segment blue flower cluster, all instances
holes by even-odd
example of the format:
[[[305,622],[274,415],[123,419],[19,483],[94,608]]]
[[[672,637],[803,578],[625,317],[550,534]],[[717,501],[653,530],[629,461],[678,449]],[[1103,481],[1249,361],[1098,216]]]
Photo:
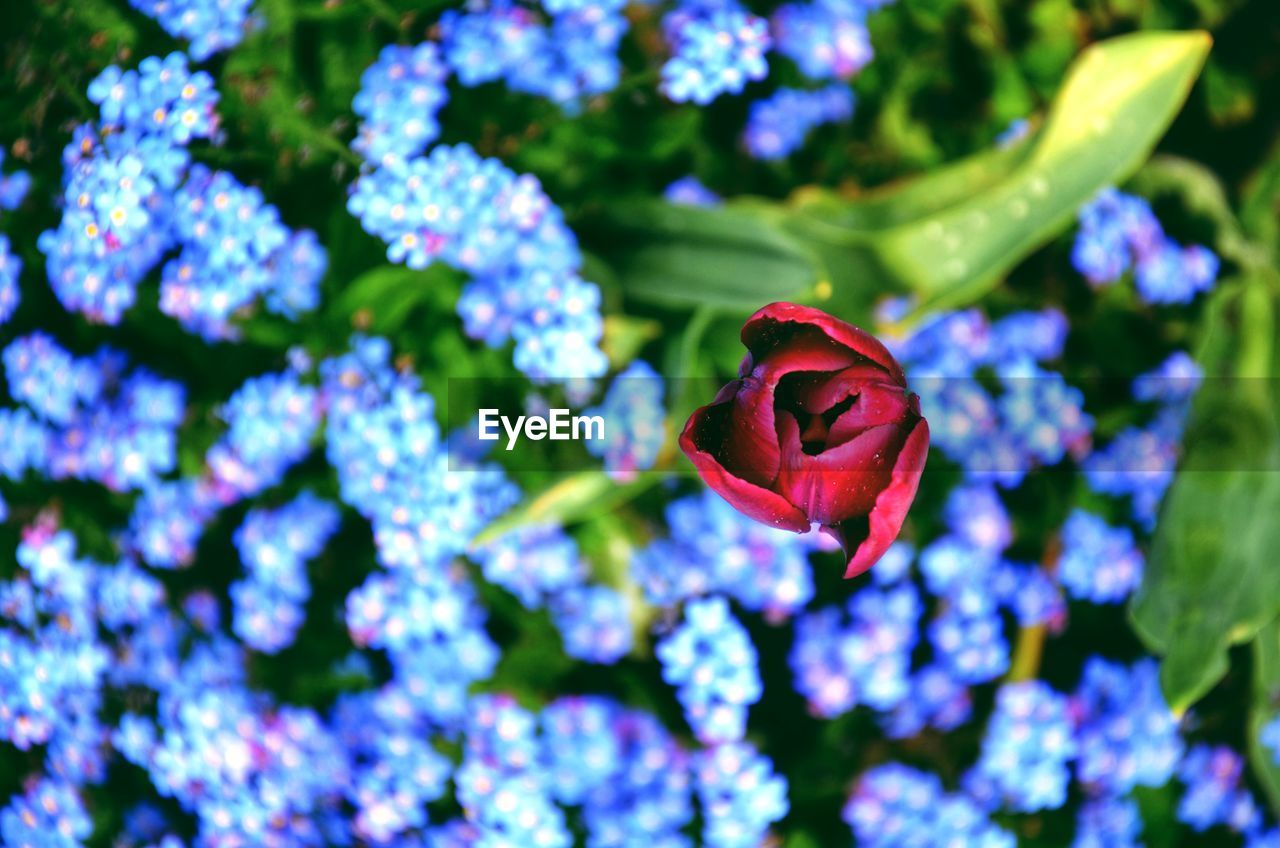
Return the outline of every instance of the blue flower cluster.
[[[117,324],[136,301],[138,283],[172,250],[179,254],[163,265],[160,308],[190,329],[212,339],[234,336],[229,317],[264,296],[270,308],[292,313],[280,304],[315,305],[315,289],[328,264],[323,249],[311,234],[290,232],[256,189],[243,186],[230,174],[190,164],[189,142],[215,136],[217,95],[211,77],[203,71],[190,72],[185,55],[176,52],[164,58],[145,57],[136,71],[110,66],[89,85],[89,98],[100,107],[99,123],[79,128],[64,153],[64,208],[59,228],[45,232],[39,240],[51,285],[64,306],[102,323]]]
[[[814,592],[807,552],[816,540],[762,525],[742,515],[715,493],[707,490],[700,495],[672,501],[665,510],[671,539],[658,539],[634,555],[630,572],[651,603],[666,607],[698,596],[716,593],[730,596],[746,609],[780,619],[806,606]]]
[[[583,98],[608,92],[616,87],[622,71],[617,54],[619,42],[629,27],[619,0],[593,3],[547,1],[541,4],[550,17],[548,25],[534,11],[507,0],[499,0],[465,12],[446,11],[440,22],[445,59],[463,85],[473,86],[502,79],[510,89],[549,99],[575,112]]]
[[[1178,777],[1186,788],[1177,808],[1177,818],[1199,833],[1215,826],[1225,826],[1238,833],[1252,834],[1262,829],[1262,813],[1249,789],[1243,785],[1244,760],[1242,756],[1226,746],[1200,745],[1192,746],[1186,753],[1178,767]]]
[[[515,366],[539,382],[601,376],[608,365],[597,347],[603,332],[598,288],[577,274],[582,260],[574,237],[534,177],[517,175],[495,160],[481,158],[467,145],[435,147],[428,155],[405,160],[396,158],[358,178],[347,206],[367,231],[387,242],[389,259],[420,269],[440,260],[473,274],[457,306],[468,334],[494,347],[515,339]]]
[[[744,132],[744,141],[749,154],[760,159],[782,159],[802,146],[807,136],[814,128],[823,124],[843,122],[852,117],[854,106],[854,95],[847,85],[834,84],[826,88],[814,91],[783,88],[770,97],[752,104],[747,126]]]
[[[1099,603],[1117,603],[1126,599],[1140,584],[1144,568],[1144,559],[1129,528],[1109,526],[1102,518],[1082,510],[1074,510],[1061,530],[1062,549],[1057,570],[1060,581],[1071,597]]]
[[[766,54],[772,45],[767,21],[748,12],[733,0],[690,0],[667,13],[662,24],[673,54],[662,67],[661,91],[672,101],[707,104],[724,94],[739,94],[748,82],[762,80],[768,73]]]
[[[571,657],[601,664],[614,664],[632,648],[631,607],[628,597],[608,586],[587,584],[588,570],[575,541],[559,527],[528,525],[475,548],[470,555],[479,562],[487,581],[511,591],[526,609],[549,607],[554,622],[561,634],[566,653]]]
[[[1141,848],[1140,836],[1142,829],[1142,821],[1137,804],[1130,799],[1103,798],[1089,801],[1082,806],[1077,818],[1077,830],[1071,848]]]
[[[319,555],[338,525],[340,516],[336,507],[305,492],[289,503],[275,510],[250,510],[233,538],[246,570],[246,577],[232,584],[230,591],[233,608],[233,630],[246,645],[265,653],[275,653],[292,644],[305,616],[303,606],[311,593],[305,567],[307,561]]]
[[[1200,245],[1182,247],[1167,237],[1147,202],[1141,198],[1108,188],[1079,212],[1080,227],[1072,252],[1072,262],[1091,284],[1098,286],[1114,283],[1132,267],[1138,293],[1146,302],[1154,304],[1181,304],[1190,302],[1199,293],[1210,290],[1216,282],[1220,263],[1216,254]]]
[[[602,458],[605,470],[616,480],[624,482],[634,478],[637,472],[647,470],[653,466],[666,438],[665,411],[663,403],[664,387],[661,377],[645,362],[637,360],[616,376],[610,385],[602,404],[584,411],[584,416],[600,416],[606,423],[605,439],[586,442],[587,449],[592,455]]]
[[[922,612],[919,596],[911,585],[886,588],[869,587],[862,589],[850,599],[845,609],[828,608],[805,614],[797,619],[795,640],[790,657],[796,689],[807,700],[811,713],[827,718],[841,714],[860,704],[865,704],[879,711],[887,711],[904,702],[911,691],[910,670],[912,652],[916,645],[919,620]]]
[[[811,0],[811,2],[792,2],[783,4],[774,13],[771,21],[778,52],[795,62],[803,74],[813,79],[829,79],[848,80],[858,73],[874,56],[865,22],[867,10],[884,4],[878,0]]]
[[[0,839],[7,845],[18,846],[77,846],[92,834],[92,822],[78,796],[64,783],[46,778],[32,785],[20,796],[16,796],[9,805],[0,811]]]
[[[86,358],[73,357],[46,334],[38,332],[15,339],[4,350],[2,359],[11,398],[27,407],[0,410],[0,474],[16,481],[29,471],[49,478],[91,480],[118,492],[146,487],[176,467],[176,432],[184,411],[185,393],[179,384],[164,380],[141,368],[130,371],[124,354],[105,348]]]
[[[254,0],[129,0],[132,6],[152,18],[171,36],[190,41],[188,51],[195,60],[202,61],[217,53],[239,44],[253,23],[250,10]]]
[[[353,148],[364,157],[376,163],[387,161],[389,157],[409,158],[422,152],[441,134],[437,114],[449,97],[444,85],[449,71],[441,59],[439,48],[430,42],[413,47],[389,45],[382,50],[377,61],[363,72],[359,90],[352,103],[352,110],[362,119]]]
[[[770,825],[784,817],[789,810],[787,780],[773,771],[772,763],[746,743],[720,744],[699,753],[694,764],[697,790],[703,813],[703,844],[717,848],[754,848],[764,843]]]
[[[1065,803],[1071,776],[1069,765],[1078,752],[1070,716],[1068,699],[1038,681],[1005,684],[997,693],[995,710],[988,724],[980,758],[966,778],[967,787],[971,794],[994,807],[1003,806],[1021,812],[1060,808]]]
[[[657,644],[655,653],[662,667],[663,678],[677,689],[677,695],[694,734],[704,743],[738,742],[745,734],[748,707],[760,699],[763,691],[756,650],[745,628],[733,617],[727,599],[715,596],[687,602],[681,624]]]
[[[1014,848],[1017,842],[1014,836],[991,823],[982,809],[963,794],[947,794],[936,777],[896,763],[890,763],[870,769],[861,776],[843,811],[844,820],[851,826],[858,845],[868,848],[896,848],[907,845],[923,848],[950,848],[954,846],[972,846],[976,848]]]
[[[1183,754],[1178,722],[1166,703],[1160,688],[1156,662],[1145,659],[1129,668],[1094,656],[1086,662],[1079,687],[1072,697],[1072,712],[1078,727],[1079,756],[1077,763],[1077,778],[1094,793],[1114,797],[1124,796],[1137,786],[1157,787],[1165,784],[1173,775]]]
[[[1191,400],[1200,384],[1203,375],[1195,362],[1185,352],[1175,352],[1154,370],[1135,379],[1133,386],[1134,399],[1142,403],[1155,403],[1158,411],[1146,426],[1129,426],[1120,431],[1108,444],[1094,450],[1083,463],[1086,481],[1095,492],[1129,498],[1135,520],[1147,529],[1153,528],[1160,503],[1173,477],[1180,452],[1181,439]]]
[[[1007,488],[1017,487],[1031,468],[1056,465],[1069,455],[1078,456],[1088,449],[1093,420],[1083,409],[1083,393],[1067,384],[1060,374],[1041,366],[1061,356],[1068,330],[1064,315],[1055,310],[1013,313],[991,324],[977,309],[935,314],[907,334],[889,338],[890,347],[912,374],[912,386],[920,394],[922,411],[930,422],[932,444],[949,458],[961,464],[971,477],[993,480]],[[980,379],[983,369],[993,370],[1002,391],[995,397]]]

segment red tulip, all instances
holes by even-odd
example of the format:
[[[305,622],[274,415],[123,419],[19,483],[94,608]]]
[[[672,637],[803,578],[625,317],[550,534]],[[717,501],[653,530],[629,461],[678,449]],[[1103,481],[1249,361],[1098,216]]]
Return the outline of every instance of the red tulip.
[[[814,308],[776,302],[759,310],[743,326],[741,338],[748,351],[739,369],[739,378],[726,385],[710,404],[694,411],[681,434],[680,445],[707,484],[748,517],[775,526],[806,533],[815,522],[840,543],[849,557],[845,577],[858,575],[875,563],[896,538],[915,495],[928,451],[928,423],[921,417],[918,397],[907,391],[902,369],[883,345],[865,331]]]

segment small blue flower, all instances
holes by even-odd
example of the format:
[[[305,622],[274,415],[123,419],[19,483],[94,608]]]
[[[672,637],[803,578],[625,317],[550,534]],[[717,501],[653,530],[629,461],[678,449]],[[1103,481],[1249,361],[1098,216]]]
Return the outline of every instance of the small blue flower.
[[[615,663],[631,650],[633,640],[630,601],[625,595],[610,587],[581,585],[565,589],[551,601],[552,620],[560,633],[566,654],[584,661],[607,665]]]
[[[978,848],[1015,848],[1017,842],[1013,835],[993,825],[979,807],[963,795],[945,793],[938,777],[895,763],[886,763],[863,773],[843,810],[843,818],[851,826],[858,845],[867,848],[899,848],[906,845],[933,846],[974,846]]]
[[[1144,557],[1136,545],[1132,532],[1125,528],[1114,528],[1093,514],[1076,509],[1068,518],[1062,529],[1062,550],[1058,565],[1058,575],[1062,584],[1073,598],[1089,600],[1095,603],[1117,603],[1127,598],[1140,584],[1144,570]]]
[[[817,91],[782,88],[770,97],[752,104],[744,137],[747,150],[755,158],[767,160],[784,158],[802,146],[809,133],[822,124],[847,121],[853,115],[854,99],[852,91],[846,85],[834,85]]]
[[[1174,773],[1183,754],[1178,722],[1166,703],[1160,687],[1157,663],[1150,659],[1141,660],[1130,668],[1093,656],[1086,663],[1079,688],[1073,697],[1073,707],[1078,725],[1079,755],[1077,769],[1079,781],[1108,794],[1125,795],[1136,786],[1158,787],[1165,784]]]
[[[604,420],[605,438],[585,442],[590,454],[603,458],[606,471],[616,480],[625,481],[634,477],[636,473],[652,467],[665,439],[665,410],[663,405],[664,387],[662,379],[647,363],[637,360],[617,376],[611,384],[601,405],[584,410],[583,416],[599,416]]]
[[[814,79],[851,79],[873,58],[873,51],[865,24],[865,9],[870,3],[848,3],[818,0],[814,2],[792,2],[780,6],[771,18],[778,51],[796,63],[804,75]]]
[[[698,3],[690,3],[669,13],[662,21],[673,54],[662,67],[661,91],[674,102],[693,102],[704,106],[723,94],[740,94],[748,81],[763,79],[769,70],[765,56],[771,45],[767,22],[747,12],[731,0],[701,8]]]
[[[730,743],[715,746],[699,753],[695,758],[694,769],[704,822],[703,830],[704,844],[710,848],[754,848],[761,845],[771,824],[783,818],[789,810],[786,778],[774,772],[771,761],[746,743]]]
[[[1076,756],[1077,748],[1069,715],[1067,699],[1040,681],[1005,684],[997,693],[995,710],[988,724],[980,758],[969,778],[971,790],[990,798],[994,804],[1022,812],[1060,808],[1065,802],[1070,776],[1068,765]]]
[[[724,742],[741,740],[745,732],[747,708],[761,697],[763,689],[757,666],[757,655],[746,629],[733,618],[727,601],[720,596],[685,604],[684,621],[655,647],[655,653],[662,667],[663,679],[677,688],[677,697],[695,734],[704,742]]]
[[[700,206],[718,206],[721,202],[720,196],[708,189],[695,177],[691,175],[679,179],[668,185],[664,192],[664,197],[668,202],[679,205]]]

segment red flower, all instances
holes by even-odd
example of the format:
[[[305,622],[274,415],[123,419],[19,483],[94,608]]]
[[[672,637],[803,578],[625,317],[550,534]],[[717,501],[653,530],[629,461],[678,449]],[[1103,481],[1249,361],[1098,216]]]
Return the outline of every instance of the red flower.
[[[907,391],[902,369],[883,345],[868,333],[814,308],[776,302],[759,310],[743,326],[741,338],[748,351],[739,369],[739,378],[725,386],[710,404],[692,413],[679,442],[705,483],[750,518],[797,532],[807,532],[815,522],[838,541],[850,557],[845,577],[853,577],[873,565],[896,538],[915,495],[928,452],[929,428],[920,414],[918,397]]]

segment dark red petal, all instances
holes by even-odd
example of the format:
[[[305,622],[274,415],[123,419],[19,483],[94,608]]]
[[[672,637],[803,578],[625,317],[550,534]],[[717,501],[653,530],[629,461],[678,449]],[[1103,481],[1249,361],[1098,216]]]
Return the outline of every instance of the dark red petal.
[[[782,302],[766,305],[744,323],[741,336],[743,342],[758,360],[767,355],[769,351],[780,345],[785,345],[798,326],[812,326],[824,333],[827,337],[879,365],[887,371],[894,382],[905,385],[905,380],[900,366],[881,342],[859,328],[815,308]]]
[[[772,348],[765,354],[756,354],[752,357],[754,362],[751,374],[772,386],[776,386],[782,378],[790,374],[809,372],[823,373],[840,371],[855,365],[859,358],[857,354],[846,347],[834,342],[819,329],[811,327],[801,327],[790,333],[785,343]],[[882,380],[889,376],[882,369],[877,369]]]
[[[733,399],[727,422],[721,449],[717,454],[721,463],[736,476],[762,487],[770,487],[777,476],[780,458],[774,424],[774,389],[752,376],[739,381],[740,385]]]
[[[753,360],[750,353],[742,365],[754,362],[750,372],[738,381],[721,443],[711,451],[729,472],[747,481],[766,488],[771,487],[778,474],[780,459],[775,432],[775,390],[780,380],[795,372],[814,372],[825,373],[845,369],[855,361],[856,355],[842,346],[834,344],[819,331],[807,327],[791,337],[786,345],[776,349],[765,359]],[[715,402],[727,399],[723,389]],[[870,365],[882,377],[886,376],[882,370]]]
[[[823,527],[824,531],[838,540],[847,553],[853,549],[844,577],[850,578],[862,573],[876,563],[897,537],[914,498],[924,469],[929,447],[929,431],[927,422],[921,419],[907,438],[894,465],[891,480],[878,496],[874,507],[867,519]]]
[[[704,482],[743,514],[763,523],[801,533],[808,532],[812,525],[800,510],[776,493],[737,477],[727,471],[713,455],[700,445],[710,435],[700,432],[705,428],[722,426],[722,422],[716,422],[712,407],[702,407],[693,413],[680,436],[679,443],[682,450],[694,465]]]
[[[884,370],[873,363],[859,363],[834,373],[796,375],[785,384],[787,398],[792,400],[800,409],[811,414],[819,414],[829,410],[860,391],[865,386],[871,384],[894,388],[901,394],[903,389],[889,381]]]
[[[829,450],[850,440],[868,428],[893,423],[905,424],[918,416],[918,411],[913,411],[909,394],[900,387],[882,384],[864,384],[854,404],[834,421],[830,428],[826,445]]]
[[[805,454],[802,449],[798,424],[792,414],[779,412],[778,427],[782,459],[774,490],[801,509],[812,522],[835,524],[855,516],[868,514],[875,506],[878,493],[889,483],[892,469],[891,464],[907,434],[897,423],[868,429],[844,444],[816,455]]]

